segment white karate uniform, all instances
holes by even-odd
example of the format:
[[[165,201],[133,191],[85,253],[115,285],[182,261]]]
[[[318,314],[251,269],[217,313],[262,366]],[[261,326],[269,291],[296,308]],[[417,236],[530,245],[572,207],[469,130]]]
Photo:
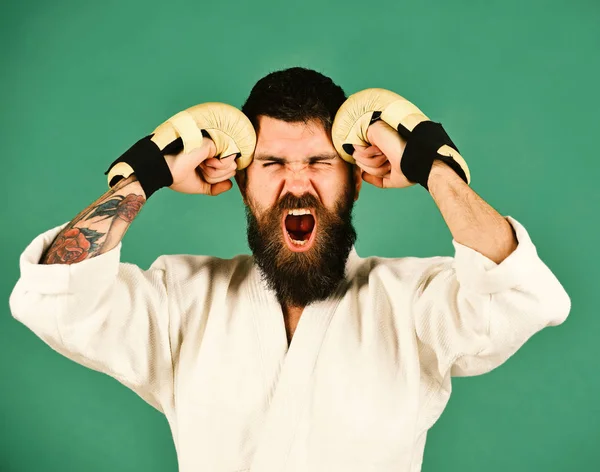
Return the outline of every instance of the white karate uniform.
[[[454,240],[455,257],[411,258],[360,258],[353,249],[347,264],[347,281],[330,299],[308,306],[302,314],[289,349],[280,305],[264,283],[250,255],[243,255],[227,260],[207,256],[171,255],[159,257],[147,271],[120,261],[121,244],[109,252],[72,265],[42,265],[37,262],[64,225],[40,234],[20,257],[21,276],[10,297],[11,313],[56,351],[81,364],[114,377],[167,416],[172,431],[181,472],[368,472],[413,472],[420,471],[427,431],[441,415],[451,393],[451,377],[484,374],[502,363],[539,329],[564,322],[570,310],[570,299],[556,277],[540,259],[526,231],[514,218],[506,217],[516,231],[519,247],[499,265]]]

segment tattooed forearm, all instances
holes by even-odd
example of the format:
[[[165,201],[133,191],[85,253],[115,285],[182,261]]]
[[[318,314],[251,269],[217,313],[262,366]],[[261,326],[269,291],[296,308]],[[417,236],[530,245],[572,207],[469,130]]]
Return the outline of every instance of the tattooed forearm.
[[[120,181],[98,200],[77,215],[61,232],[42,257],[41,264],[70,264],[82,261],[113,249],[120,242],[131,223],[141,209],[146,200],[142,189],[134,174],[128,178]]]

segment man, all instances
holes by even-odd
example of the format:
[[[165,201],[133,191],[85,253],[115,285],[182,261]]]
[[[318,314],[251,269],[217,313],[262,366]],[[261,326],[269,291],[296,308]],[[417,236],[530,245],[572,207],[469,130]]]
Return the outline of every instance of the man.
[[[234,155],[218,159],[214,141],[205,136],[193,152],[165,153],[170,189],[214,195],[230,190],[235,175],[247,209],[249,244],[253,255],[224,260],[208,256],[160,256],[147,271],[119,261],[120,240],[151,192],[134,174],[117,182],[110,191],[68,223],[39,235],[21,255],[21,276],[10,299],[12,313],[54,349],[75,361],[114,377],[166,415],[176,443],[180,470],[277,472],[288,471],[420,471],[427,431],[440,416],[450,396],[452,375],[477,375],[493,369],[510,357],[528,338],[545,326],[561,324],[571,308],[568,295],[539,257],[524,227],[510,217],[502,217],[469,188],[462,177],[441,159],[434,160],[424,183],[453,234],[455,257],[385,259],[359,257],[353,249],[356,234],[351,222],[352,204],[358,197],[362,180],[382,187],[411,185],[401,166],[405,144],[396,132],[381,120],[368,127],[369,146],[348,148],[357,165],[342,160],[331,139],[332,122],[346,95],[328,78],[311,70],[295,68],[270,74],[256,84],[243,108],[258,135],[253,159],[244,170],[238,170]],[[158,145],[164,151],[173,137]]]

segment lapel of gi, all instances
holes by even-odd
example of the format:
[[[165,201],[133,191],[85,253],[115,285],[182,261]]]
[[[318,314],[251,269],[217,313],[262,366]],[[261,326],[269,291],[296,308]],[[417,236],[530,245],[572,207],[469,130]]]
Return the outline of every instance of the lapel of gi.
[[[305,308],[300,318],[289,348],[286,355],[287,340],[281,307],[272,293],[266,289],[258,272],[252,275],[255,279],[253,296],[259,301],[254,310],[258,335],[262,354],[270,400],[270,404],[252,463],[251,472],[280,472],[284,470],[298,423],[310,389],[310,382],[320,349],[329,325],[337,307],[348,287],[348,281],[352,278],[359,259],[353,248],[347,263],[347,282],[341,284],[336,293],[326,300],[312,304]]]

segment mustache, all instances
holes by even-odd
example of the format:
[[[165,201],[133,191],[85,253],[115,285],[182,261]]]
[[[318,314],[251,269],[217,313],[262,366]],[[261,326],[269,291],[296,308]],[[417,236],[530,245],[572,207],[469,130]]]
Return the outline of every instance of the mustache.
[[[299,197],[291,194],[292,193],[288,193],[283,196],[275,206],[276,211],[291,210],[311,207],[319,209],[323,207],[320,202],[314,195],[307,193],[300,196]]]

